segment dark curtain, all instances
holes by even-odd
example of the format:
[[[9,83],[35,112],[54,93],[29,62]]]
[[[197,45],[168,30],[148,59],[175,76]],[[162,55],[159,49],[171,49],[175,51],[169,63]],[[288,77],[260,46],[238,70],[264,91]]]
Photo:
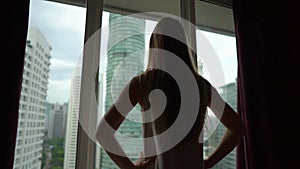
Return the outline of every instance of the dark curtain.
[[[23,68],[25,51],[25,47],[28,27],[29,7],[29,0],[23,0],[19,1],[3,1],[1,5],[2,10],[1,11],[1,58],[1,88],[2,92],[1,93],[1,138],[0,165],[0,169],[9,169],[13,168],[14,156],[15,147],[18,121],[18,117],[19,101],[21,89]]]
[[[300,99],[298,98],[300,93],[300,64],[299,60],[300,56],[300,3],[296,1],[280,1],[234,0],[233,4],[238,56],[238,112],[242,116],[247,128],[247,133],[237,149],[237,169],[277,169],[300,168],[300,162],[299,155],[300,151],[299,146],[300,121],[298,117],[300,113]]]

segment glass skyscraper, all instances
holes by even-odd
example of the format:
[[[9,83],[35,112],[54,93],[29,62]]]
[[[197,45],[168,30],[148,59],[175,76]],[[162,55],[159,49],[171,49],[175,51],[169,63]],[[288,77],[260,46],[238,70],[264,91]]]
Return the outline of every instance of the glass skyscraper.
[[[221,94],[220,94],[223,99],[236,111],[237,107],[237,84],[236,82],[232,82],[230,83],[225,85],[219,88],[222,90]],[[206,150],[205,155],[206,153],[206,157],[213,152],[221,140],[226,130],[225,126],[223,124],[219,123],[213,134],[210,137],[204,145],[204,146]],[[236,167],[236,149],[233,149],[227,156],[212,168],[213,169],[235,169]],[[213,120],[217,121],[216,117],[215,116]]]
[[[224,90],[223,91],[221,94],[222,97],[236,112],[237,108],[237,83],[235,82],[231,82],[233,83],[225,84],[227,85],[220,87]],[[229,154],[218,164],[220,169],[235,169],[236,167],[236,148],[233,150],[232,150],[230,154]],[[219,136],[219,140],[221,140],[221,137],[224,133],[226,129],[225,129],[224,125],[222,125],[220,124],[217,129],[217,132]]]
[[[106,81],[105,111],[106,113],[121,90],[128,82],[134,75],[144,70],[144,54],[138,53],[145,50],[145,36],[143,32],[145,31],[145,20],[128,16],[124,17],[118,14],[113,14],[111,13],[109,17],[109,25],[108,48],[107,60]],[[142,132],[141,123],[134,122],[140,118],[140,114],[134,113],[129,113],[130,120],[126,118],[118,130],[120,134],[136,138],[142,137]],[[141,150],[141,144],[132,144],[132,142],[121,141],[120,143],[129,157],[133,157],[137,157]],[[102,148],[100,159],[100,169],[113,169],[118,168],[114,163],[109,157]],[[131,158],[131,160],[136,160],[133,158]]]

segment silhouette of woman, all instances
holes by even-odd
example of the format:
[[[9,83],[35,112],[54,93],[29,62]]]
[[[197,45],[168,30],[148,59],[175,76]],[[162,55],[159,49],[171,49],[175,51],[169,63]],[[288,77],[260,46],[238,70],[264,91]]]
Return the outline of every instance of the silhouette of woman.
[[[233,150],[237,146],[245,131],[244,125],[238,114],[222,99],[215,88],[206,80],[198,74],[193,63],[191,51],[186,44],[186,39],[183,27],[177,19],[167,17],[160,20],[156,26],[150,38],[150,47],[147,69],[143,72],[132,79],[120,94],[114,104],[99,122],[96,133],[96,140],[104,147],[111,146],[118,150],[119,154],[105,150],[112,160],[122,169],[144,169],[148,168],[157,169],[196,169],[211,168]],[[179,58],[186,64],[196,81],[200,98],[199,107],[195,121],[191,128],[179,142],[171,148],[165,151],[161,149],[170,142],[174,138],[182,131],[178,130],[170,135],[168,139],[163,140],[153,139],[152,144],[144,145],[143,155],[136,162],[132,162],[126,155],[122,148],[114,136],[114,133],[119,127],[132,107],[123,109],[121,113],[116,105],[130,100],[132,106],[139,104],[143,111],[142,115],[143,119],[152,117],[152,121],[148,121],[142,124],[144,138],[154,137],[161,134],[173,125],[179,115],[181,104],[181,93],[179,85],[173,77],[165,71],[178,66],[170,64],[167,58],[161,56],[168,53],[170,53]],[[219,145],[216,149],[207,159],[203,160],[203,144],[199,140],[204,124],[207,107],[211,109],[224,125],[227,129]],[[157,98],[149,102],[149,96],[154,89],[162,90],[167,101],[163,111],[157,118],[154,118],[155,110],[152,106],[161,101]],[[186,111],[184,115],[188,116],[190,112]],[[108,125],[114,130],[109,130],[107,126]],[[185,73],[180,75],[184,77]],[[167,53],[161,51],[167,51]]]

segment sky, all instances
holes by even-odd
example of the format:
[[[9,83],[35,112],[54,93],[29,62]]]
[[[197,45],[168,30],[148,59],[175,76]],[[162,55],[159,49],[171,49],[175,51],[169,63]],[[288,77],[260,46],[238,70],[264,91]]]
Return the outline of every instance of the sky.
[[[41,0],[31,0],[29,22],[29,26],[34,26],[40,29],[40,30],[44,35],[52,48],[50,64],[51,62],[47,97],[47,101],[54,103],[63,103],[68,101],[70,94],[71,74],[77,62],[81,56],[84,43],[84,38],[85,20],[86,12],[85,8],[67,5]],[[235,38],[223,35],[202,31],[201,31],[210,44],[221,64],[224,74],[225,80],[225,84],[235,81],[237,69]],[[108,23],[108,13],[103,13],[103,20],[102,25],[106,26]],[[101,50],[102,48],[103,50],[107,41],[107,36],[102,36]],[[154,22],[146,22],[146,27],[152,27],[150,30],[154,28],[155,24]],[[211,72],[206,72],[203,76],[210,80]],[[146,42],[149,41],[149,36],[146,34]],[[200,36],[198,36],[199,32],[198,32],[197,36],[198,40]],[[216,84],[217,88],[221,84]],[[199,53],[204,52],[198,50]]]
[[[84,8],[67,5],[60,4],[42,0],[31,0],[29,21],[29,26],[37,26],[44,35],[48,41],[52,48],[51,54],[49,82],[48,87],[47,100],[54,103],[57,102],[62,103],[67,102],[70,94],[70,80],[72,73],[74,67],[81,54],[83,46],[86,10]]]

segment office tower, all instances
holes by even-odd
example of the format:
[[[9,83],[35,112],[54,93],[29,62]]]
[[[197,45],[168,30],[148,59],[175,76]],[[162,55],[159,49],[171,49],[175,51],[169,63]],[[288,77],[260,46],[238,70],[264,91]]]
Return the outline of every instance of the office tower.
[[[237,108],[237,84],[236,82],[232,82],[221,87],[221,88],[223,91],[221,94],[222,97],[236,112]],[[219,168],[222,169],[235,169],[236,167],[236,149],[234,149],[231,153],[226,156],[219,164]],[[224,133],[226,129],[225,129],[224,125],[219,125],[217,133],[218,133],[220,140]]]
[[[51,47],[46,38],[38,28],[34,27],[29,27],[27,37],[26,46],[24,66],[22,86],[19,110],[19,116],[14,162],[14,169],[21,169],[25,168],[36,169],[41,169],[42,146],[44,137],[46,105],[46,96],[47,96],[50,60]]]
[[[71,88],[69,102],[69,106],[67,116],[66,124],[65,141],[65,145],[64,164],[64,169],[75,169],[76,161],[76,156],[77,136],[78,123],[79,113],[79,106],[80,96],[81,76],[81,65],[78,65],[74,68],[71,80]]]
[[[51,119],[50,117],[51,113],[51,109],[52,107],[51,103],[47,102],[46,101],[46,105],[45,120],[45,140],[49,139],[48,138],[49,127]]]
[[[144,51],[145,47],[145,39],[144,35],[145,27],[145,20],[137,18],[129,17],[125,17],[121,19],[117,19],[122,16],[118,14],[110,14],[109,19],[109,26],[108,49],[106,80],[106,82],[105,113],[113,103],[113,96],[117,96],[120,91],[125,85],[132,76],[132,74],[140,72],[144,70],[144,54],[142,55],[137,54],[131,55],[135,52],[140,51]],[[142,137],[142,133],[141,124],[125,119],[123,123],[120,127],[118,131],[121,134],[132,137]],[[125,152],[128,153],[128,156],[138,156],[139,152],[142,147],[140,144],[134,144],[123,141],[120,144],[125,148]],[[100,163],[100,169],[113,169],[118,168],[108,156],[102,148],[101,152]],[[121,63],[125,64],[120,73],[116,73],[118,67]],[[130,113],[131,118],[135,119],[139,118],[138,114]],[[111,83],[114,79],[115,84]],[[131,36],[136,33],[138,35]],[[131,57],[128,59],[129,55]]]
[[[237,105],[236,107],[237,97],[237,87],[236,82],[233,82],[220,87],[221,91],[221,96],[235,111],[237,107]],[[204,145],[208,148],[205,149],[209,150],[205,153],[210,154],[211,154],[217,146],[222,138],[226,130],[226,129],[223,124],[219,123],[213,134],[211,136],[208,141],[208,144]],[[236,167],[236,149],[234,149],[231,153],[226,156],[226,157],[213,167],[213,169],[235,169]]]
[[[236,82],[232,82],[228,84],[221,87],[220,88],[224,91],[221,94],[221,96],[236,112],[237,108],[237,84]]]
[[[53,122],[54,118],[53,120],[54,109],[54,105],[48,102],[46,102],[46,108],[47,106],[46,110],[45,123],[46,128],[45,126],[45,139],[50,140],[48,139],[52,139],[53,131]]]
[[[69,102],[68,101],[64,103],[63,103],[62,107],[63,106],[64,117],[63,118],[63,128],[64,138],[65,140],[66,132],[66,127],[67,121],[67,117],[69,110]]]
[[[61,110],[57,111],[56,110],[53,114],[53,127],[52,138],[60,138],[64,137],[63,124],[64,112]]]
[[[48,104],[47,109],[49,109],[47,113],[46,119],[47,127],[47,139],[50,139],[64,137],[64,117],[67,112],[65,111],[67,110],[66,106],[67,106],[66,104],[62,104],[56,103],[55,104],[51,103],[46,103]]]
[[[214,132],[212,133],[204,144],[204,157],[206,158],[215,150],[222,138],[226,130],[225,126],[219,122],[219,120],[214,116],[210,116],[208,119],[212,120],[208,123],[212,124],[216,126],[217,125]],[[220,87],[220,94],[223,99],[236,111],[237,107],[237,87],[236,82],[232,82],[230,83]],[[236,149],[235,149],[222,160],[211,169],[235,169],[236,167]]]

